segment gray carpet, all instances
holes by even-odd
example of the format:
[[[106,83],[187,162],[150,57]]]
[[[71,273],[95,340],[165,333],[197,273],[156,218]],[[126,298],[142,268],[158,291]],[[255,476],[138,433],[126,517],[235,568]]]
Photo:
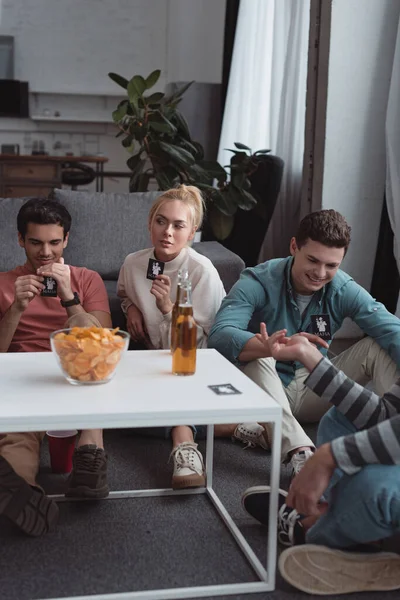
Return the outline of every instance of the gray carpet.
[[[23,535],[6,520],[0,518],[0,600],[30,600],[88,594],[111,593],[162,588],[253,581],[257,579],[205,495],[104,501],[93,503],[60,503],[60,523],[56,532],[41,539],[32,539]],[[262,561],[266,551],[266,533],[263,527],[246,515],[240,504],[241,493],[249,486],[268,483],[269,455],[261,450],[246,449],[227,440],[217,440],[215,448],[215,489],[258,556]],[[111,488],[115,490],[142,488],[170,487],[171,465],[166,464],[170,449],[166,440],[139,436],[128,430],[106,432],[105,438],[109,459],[109,476]],[[44,444],[40,480],[48,493],[61,493],[64,486],[64,477],[50,474],[47,449]],[[276,591],[272,593],[235,596],[241,599],[273,598],[277,600],[308,596],[297,591],[283,581],[278,574]],[[287,488],[289,481],[289,470],[283,466],[280,485]],[[381,600],[382,594],[374,593],[361,596],[366,600]],[[395,600],[398,592],[384,594],[387,600]],[[204,443],[200,441],[200,448],[204,452]]]

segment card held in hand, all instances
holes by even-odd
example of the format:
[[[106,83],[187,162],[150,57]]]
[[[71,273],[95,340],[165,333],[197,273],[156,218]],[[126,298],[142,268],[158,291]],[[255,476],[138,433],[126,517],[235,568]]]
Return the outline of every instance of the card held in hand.
[[[56,280],[51,277],[47,276],[44,276],[44,280],[43,282],[44,288],[41,292],[41,296],[50,297],[57,297],[57,284]]]
[[[147,279],[154,280],[159,275],[163,274],[164,271],[165,263],[161,261],[152,259],[150,257],[147,272],[147,276],[146,274]]]

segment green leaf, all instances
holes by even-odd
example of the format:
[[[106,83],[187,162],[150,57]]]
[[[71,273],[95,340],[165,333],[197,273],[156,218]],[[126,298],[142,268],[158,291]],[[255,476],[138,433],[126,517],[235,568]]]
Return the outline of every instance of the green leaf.
[[[149,89],[154,86],[157,82],[161,74],[161,70],[157,69],[158,70],[155,70],[147,77],[145,81],[145,85],[146,89]]]
[[[182,166],[190,166],[194,164],[195,160],[193,156],[189,152],[178,146],[170,144],[165,143],[160,140],[159,145],[160,149],[164,152],[174,161],[178,164]]]
[[[138,153],[130,157],[126,162],[126,163],[130,170],[134,171],[139,163],[141,159],[141,152],[138,152]]]
[[[127,110],[127,106],[128,105],[124,104],[120,106],[114,111],[113,110],[112,117],[114,122],[118,123],[125,117]]]
[[[164,97],[166,95],[160,92],[156,92],[156,93],[149,95],[151,96],[144,97],[144,100],[147,105],[161,104],[160,103],[160,102]]]
[[[150,179],[150,175],[147,173],[143,173],[138,177],[137,184],[137,191],[140,192],[144,192],[148,190],[148,186]]]
[[[180,88],[176,91],[170,96],[165,98],[165,103],[168,104],[178,103],[181,99],[181,97],[194,82],[195,81],[192,81],[187,83]]]
[[[232,215],[226,215],[222,213],[215,204],[209,214],[209,221],[211,225],[212,230],[214,234],[217,239],[223,241],[229,236],[233,229],[234,223],[234,219]]]
[[[196,163],[186,168],[186,172],[189,174],[195,185],[199,185],[202,183],[210,185],[212,181],[213,177],[198,164]]]
[[[201,160],[203,161],[199,161],[200,166],[209,173],[212,177],[217,179],[219,186],[226,182],[227,178],[227,174],[224,168],[216,161],[207,161]]]
[[[144,92],[146,89],[146,83],[143,77],[139,75],[136,75],[129,81],[128,86],[128,92],[129,94],[129,89],[131,89],[135,91],[135,92],[138,96],[142,96]]]
[[[257,204],[257,200],[249,193],[242,189],[240,189],[239,191],[238,189],[241,199],[241,200],[238,204],[239,208],[245,211],[249,211],[253,209],[254,209]]]
[[[122,139],[122,144],[125,148],[129,148],[132,144],[134,140],[134,139],[132,135],[128,135],[123,141]]]
[[[219,211],[228,216],[231,216],[235,214],[237,210],[237,202],[233,201],[227,187],[222,190],[216,189],[212,195],[212,199],[215,205]]]
[[[199,162],[200,161],[204,159],[204,150],[202,145],[198,142],[192,141],[192,144],[196,147],[197,151],[196,158]]]
[[[150,113],[148,118],[148,122],[149,126],[158,131],[163,132],[170,133],[171,135],[175,135],[177,130],[175,126],[159,111],[155,111]],[[165,127],[159,128],[155,127],[154,124],[162,124],[163,126],[167,126],[167,130]]]
[[[167,190],[173,187],[173,183],[163,171],[162,171],[155,173],[155,176],[158,186],[160,190]]]
[[[189,128],[188,124],[185,118],[179,110],[175,111],[174,120],[176,123],[178,130],[183,132],[186,138],[190,141],[191,139]]]
[[[146,160],[144,159],[140,159],[137,163],[133,171],[131,176],[129,185],[130,191],[140,191],[138,190],[139,184],[139,178],[140,176],[143,172],[146,165]]]
[[[263,149],[256,151],[254,154],[254,156],[256,156],[260,154],[265,154],[271,152],[271,150],[269,149]]]
[[[248,150],[251,154],[251,149],[249,147],[242,143],[236,142],[234,142],[235,147],[241,150]]]
[[[166,123],[160,122],[150,122],[149,120],[148,126],[149,124],[149,128],[155,131],[162,133],[170,133],[171,131],[170,127]]]
[[[125,78],[115,73],[111,72],[107,74],[113,81],[125,89],[127,89],[128,84],[128,80]]]
[[[179,142],[180,143],[176,145],[179,145],[183,147],[193,154],[195,158],[197,158],[198,150],[196,146],[192,143],[183,138],[178,138],[177,142]]]

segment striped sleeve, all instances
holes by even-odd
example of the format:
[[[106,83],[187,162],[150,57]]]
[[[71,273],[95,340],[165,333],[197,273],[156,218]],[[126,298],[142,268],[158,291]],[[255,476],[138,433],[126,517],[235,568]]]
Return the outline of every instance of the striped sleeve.
[[[335,439],[331,443],[332,452],[339,468],[349,475],[353,474],[360,470],[363,466],[371,464],[400,465],[400,415],[398,415],[382,422],[369,429]]]
[[[323,358],[311,373],[306,381],[307,386],[324,399],[335,405],[360,431],[353,434],[335,439],[331,444],[333,454],[338,465],[345,473],[352,474],[369,464],[400,464],[400,380],[382,397],[352,381],[340,371],[328,360],[328,359]]]
[[[369,428],[400,413],[400,379],[393,385],[390,390],[381,397],[353,381],[335,367],[327,358],[323,358],[310,374],[305,383],[312,390],[323,399],[334,404],[359,430]]]

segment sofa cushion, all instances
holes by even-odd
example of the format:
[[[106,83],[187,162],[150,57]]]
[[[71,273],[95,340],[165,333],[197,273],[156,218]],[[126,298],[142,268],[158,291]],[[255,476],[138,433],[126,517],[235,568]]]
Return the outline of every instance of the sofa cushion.
[[[64,252],[66,262],[76,266],[83,266],[96,271],[105,279],[117,279],[120,268],[126,256],[130,253],[149,247],[151,243],[147,224],[149,209],[160,192],[128,193],[103,193],[63,190],[58,189],[54,191],[54,198],[64,204],[72,216],[72,224],[69,243]]]

